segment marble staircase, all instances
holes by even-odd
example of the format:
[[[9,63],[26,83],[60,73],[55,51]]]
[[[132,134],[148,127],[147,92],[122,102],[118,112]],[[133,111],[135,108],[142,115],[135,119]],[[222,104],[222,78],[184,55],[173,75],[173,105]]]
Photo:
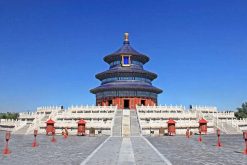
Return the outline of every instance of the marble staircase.
[[[128,109],[124,109],[123,111],[122,126],[122,136],[125,137],[129,137],[130,135],[130,110]]]
[[[135,110],[131,111],[130,112],[130,124],[131,132],[131,136],[139,136],[141,135],[141,131],[139,122],[137,114]]]
[[[116,112],[114,118],[112,130],[112,136],[122,136],[122,124],[123,110],[116,110]]]
[[[12,133],[14,134],[25,134],[27,131],[30,125],[28,124],[26,124],[26,125],[17,130]]]

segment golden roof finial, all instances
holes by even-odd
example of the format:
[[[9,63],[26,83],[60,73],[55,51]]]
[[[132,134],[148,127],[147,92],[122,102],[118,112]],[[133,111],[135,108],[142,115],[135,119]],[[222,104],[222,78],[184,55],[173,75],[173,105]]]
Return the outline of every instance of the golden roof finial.
[[[124,41],[129,41],[129,33],[125,32],[127,33],[124,33]]]

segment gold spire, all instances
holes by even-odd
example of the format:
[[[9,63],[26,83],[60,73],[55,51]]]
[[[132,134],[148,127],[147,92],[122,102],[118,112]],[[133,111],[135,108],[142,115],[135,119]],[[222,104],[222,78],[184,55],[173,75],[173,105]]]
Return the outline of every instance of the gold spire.
[[[129,40],[129,33],[125,32],[127,33],[124,33],[124,41],[128,42]]]

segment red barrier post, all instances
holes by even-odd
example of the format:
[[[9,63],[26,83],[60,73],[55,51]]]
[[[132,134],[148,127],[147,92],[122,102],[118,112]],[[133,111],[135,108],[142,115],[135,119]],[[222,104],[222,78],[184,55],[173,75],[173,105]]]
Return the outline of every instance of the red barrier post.
[[[10,131],[6,131],[5,137],[6,141],[6,145],[3,151],[3,154],[6,155],[11,153],[11,152],[8,147],[8,143],[10,139],[11,133],[10,135]]]
[[[199,130],[199,136],[198,141],[201,142],[202,142],[201,130]]]
[[[220,129],[217,129],[217,135],[218,139],[216,147],[217,146],[218,147],[222,147],[222,145],[220,139]]]
[[[37,147],[38,145],[36,139],[38,132],[38,130],[36,128],[34,131],[34,140],[32,144],[32,147]]]
[[[189,128],[187,128],[186,132],[186,136],[189,140],[190,136],[190,132]]]
[[[244,150],[243,153],[243,154],[247,155],[247,131],[246,131],[244,132],[243,133],[243,137],[245,141],[245,145],[246,145]]]
[[[55,130],[53,130],[52,133],[52,138],[51,142],[55,143],[56,142],[55,135]]]

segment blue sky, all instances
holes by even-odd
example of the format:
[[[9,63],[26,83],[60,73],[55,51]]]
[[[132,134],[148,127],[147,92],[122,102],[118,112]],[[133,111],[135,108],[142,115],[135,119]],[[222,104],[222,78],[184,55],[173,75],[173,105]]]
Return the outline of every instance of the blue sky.
[[[34,111],[37,106],[46,105],[63,105],[67,106],[79,104],[95,104],[95,96],[88,91],[101,83],[95,78],[95,74],[108,69],[108,65],[103,60],[104,56],[117,50],[122,44],[123,32],[129,32],[131,45],[138,51],[148,55],[152,59],[144,68],[160,75],[152,84],[164,90],[158,99],[160,104],[181,104],[187,106],[191,104],[216,106],[221,110],[233,110],[247,100],[247,75],[247,29],[247,14],[246,10],[247,4],[246,0],[231,1],[227,0],[221,1],[209,0],[205,1],[191,0],[165,0],[155,1],[107,0],[103,1],[99,0],[78,1],[72,0],[49,0],[11,1],[0,0],[0,111]]]

